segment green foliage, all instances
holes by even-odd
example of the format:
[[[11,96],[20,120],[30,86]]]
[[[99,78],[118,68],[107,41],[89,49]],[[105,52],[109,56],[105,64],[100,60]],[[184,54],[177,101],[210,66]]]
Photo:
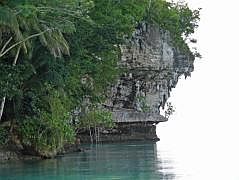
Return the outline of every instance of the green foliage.
[[[187,3],[181,1],[177,3],[172,2],[168,2],[164,0],[152,0],[148,10],[145,18],[146,22],[157,24],[159,25],[162,30],[166,30],[171,33],[170,34],[170,35],[173,39],[173,43],[174,43],[182,49],[180,50],[185,50],[190,51],[186,43],[185,42],[185,38],[187,38],[192,34],[193,34],[195,30],[198,26],[198,22],[200,19],[200,9],[192,10],[188,7]]]
[[[147,104],[145,96],[138,96],[136,100],[140,107],[139,108],[144,112],[149,112],[150,110],[150,106]]]
[[[23,120],[19,122],[20,126],[20,132],[23,144],[29,146],[35,147],[36,150],[40,152],[46,150],[52,150],[59,149],[63,147],[64,143],[74,141],[74,130],[71,126],[68,121],[69,117],[69,109],[67,109],[65,104],[69,101],[61,94],[48,86],[47,88],[49,95],[45,95],[42,106],[39,110],[36,115],[32,116],[25,116]]]
[[[105,33],[101,35],[103,36],[107,39],[111,38],[111,40],[119,41],[123,41],[122,37],[127,34],[127,35],[131,35],[131,33],[135,28],[135,26],[139,20],[140,22],[145,12],[145,8],[147,4],[145,0],[139,0],[141,1],[135,0],[114,1],[102,0],[94,0],[95,6],[93,10],[92,8],[91,14],[90,14],[93,20],[99,23],[99,30],[104,31],[104,32]]]
[[[184,40],[193,33],[199,19],[199,11],[189,9],[187,4],[171,3],[161,0],[50,0],[20,0],[18,1],[1,1],[0,7],[0,98],[5,97],[7,98],[3,121],[11,121],[15,128],[13,133],[17,133],[23,143],[34,148],[40,152],[46,150],[52,151],[60,149],[66,141],[74,140],[75,127],[70,124],[70,112],[78,107],[82,107],[85,99],[89,99],[90,109],[79,121],[78,127],[101,126],[113,127],[112,113],[98,108],[100,103],[104,102],[107,95],[107,89],[117,78],[121,72],[117,64],[121,56],[120,45],[125,44],[125,38],[131,36],[137,24],[142,21],[159,25],[162,30],[168,31],[177,45],[183,49],[190,51]],[[143,111],[148,112],[148,107],[144,98],[139,98]],[[17,61],[16,66],[12,66],[16,56]],[[17,56],[18,46],[20,51],[19,56]],[[1,137],[5,137],[3,130]]]
[[[6,145],[9,140],[8,131],[5,127],[1,127],[0,125],[0,147],[2,145]]]
[[[70,91],[71,97],[77,97],[78,104],[84,97],[90,98],[91,103],[99,103],[105,100],[106,87],[113,83],[116,78],[118,77],[119,71],[117,64],[120,57],[120,52],[119,45],[124,43],[125,35],[130,35],[135,28],[137,21],[141,20],[144,14],[145,1],[135,2],[137,1],[122,1],[94,0],[94,5],[89,13],[90,19],[80,19],[76,24],[76,33],[67,40],[71,42],[71,63],[68,64],[71,66],[68,76],[70,78],[66,81],[69,88],[67,91]],[[85,79],[87,83],[80,83]]]
[[[114,123],[112,117],[112,113],[108,111],[104,110],[97,110],[97,109],[89,112],[81,119],[78,125],[80,126],[78,127],[106,127],[110,128],[114,127]]]
[[[28,63],[19,65],[18,67],[14,66],[0,63],[0,88],[1,86],[0,93],[0,97],[4,97],[6,94],[8,99],[10,99],[15,96],[21,94],[21,88],[26,80],[34,73],[33,71],[33,67]]]

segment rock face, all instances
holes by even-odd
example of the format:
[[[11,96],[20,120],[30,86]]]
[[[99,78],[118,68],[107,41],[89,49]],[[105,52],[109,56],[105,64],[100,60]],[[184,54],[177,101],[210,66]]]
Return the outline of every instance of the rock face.
[[[161,30],[156,26],[151,26],[141,22],[138,26],[131,39],[129,39],[127,44],[121,47],[122,55],[121,63],[119,63],[120,67],[124,68],[126,71],[120,78],[115,86],[111,90],[111,94],[107,103],[107,105],[116,109],[131,109],[137,112],[143,112],[160,113],[160,107],[164,107],[165,104],[170,95],[171,89],[175,87],[181,75],[189,76],[193,70],[194,56],[191,54],[182,53],[178,48],[174,46],[170,37],[169,33]]]
[[[109,92],[109,96],[105,106],[113,111],[114,119],[117,125],[116,133],[112,133],[111,130],[105,130],[109,133],[104,133],[104,130],[100,131],[100,141],[113,141],[140,140],[156,140],[157,139],[155,124],[168,120],[160,114],[160,109],[164,107],[166,102],[170,95],[171,89],[175,87],[180,76],[183,75],[186,77],[190,75],[194,68],[194,57],[190,52],[186,53],[182,52],[178,47],[175,47],[169,34],[158,27],[141,23],[126,44],[121,46],[122,57],[119,66],[126,71],[119,79],[116,85],[112,86]],[[87,138],[87,133],[83,136],[81,135],[82,142],[89,142],[89,135]]]
[[[175,47],[169,34],[158,27],[141,23],[138,26],[133,34],[132,38],[129,38],[127,43],[121,46],[122,57],[119,66],[126,71],[125,72],[114,86],[110,87],[108,99],[103,105],[111,110],[112,110],[114,119],[116,123],[116,127],[112,129],[98,129],[97,132],[92,128],[90,133],[88,129],[79,130],[77,137],[79,142],[73,145],[69,144],[59,153],[63,153],[71,151],[79,151],[78,143],[90,143],[93,137],[93,141],[112,142],[134,140],[150,140],[157,141],[156,128],[157,123],[166,121],[167,119],[160,114],[160,109],[164,107],[166,102],[170,95],[171,89],[175,87],[180,76],[183,75],[186,77],[190,75],[193,70],[194,57],[190,52],[186,53],[179,50],[181,48]],[[11,151],[5,151],[0,149],[0,161],[15,159],[13,160],[19,159],[18,155]],[[44,156],[53,156],[55,155],[47,154]],[[32,154],[28,152],[27,154]]]
[[[13,151],[5,150],[4,149],[0,147],[0,163],[5,161],[12,160],[19,160],[19,158],[17,154]]]
[[[143,123],[139,122],[141,123],[117,123],[116,127],[112,129],[100,129],[100,133],[95,136],[93,128],[92,131],[92,138],[93,142],[97,142],[97,138],[100,142],[110,142],[110,143],[114,142],[133,141],[158,141],[159,139],[156,134],[156,126],[151,123]],[[89,143],[92,141],[91,140],[88,129],[80,134],[81,143]]]

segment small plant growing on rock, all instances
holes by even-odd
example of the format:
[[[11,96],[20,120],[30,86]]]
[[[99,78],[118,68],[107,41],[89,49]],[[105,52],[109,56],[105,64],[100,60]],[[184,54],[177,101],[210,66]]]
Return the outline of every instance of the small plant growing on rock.
[[[166,106],[167,104],[167,108],[164,113],[165,113],[165,117],[168,119],[175,111],[175,109],[172,104],[171,102],[167,102]]]
[[[138,111],[143,112],[145,113],[150,111],[150,107],[147,103],[146,101],[146,97],[144,96],[138,96],[137,99],[136,103],[137,109]]]

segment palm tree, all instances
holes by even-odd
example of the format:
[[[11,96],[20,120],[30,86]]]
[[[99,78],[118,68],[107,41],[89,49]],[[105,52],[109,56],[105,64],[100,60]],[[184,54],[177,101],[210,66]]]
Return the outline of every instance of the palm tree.
[[[69,54],[69,47],[67,42],[64,37],[64,33],[72,33],[74,30],[74,19],[83,16],[77,11],[73,9],[79,9],[79,6],[72,6],[72,11],[70,6],[66,4],[67,8],[63,6],[59,7],[44,6],[37,2],[25,5],[21,3],[17,2],[16,3],[12,2],[11,3],[5,2],[5,4],[0,6],[0,61],[4,58],[5,60],[6,56],[9,62],[11,61],[12,66],[16,66],[19,55],[21,51],[26,54],[30,55],[34,45],[31,40],[33,38],[38,38],[41,44],[46,47],[55,57],[60,57],[64,54]],[[0,123],[2,116],[6,99],[6,95],[2,98],[0,108]],[[10,54],[14,54],[14,56],[8,55]]]

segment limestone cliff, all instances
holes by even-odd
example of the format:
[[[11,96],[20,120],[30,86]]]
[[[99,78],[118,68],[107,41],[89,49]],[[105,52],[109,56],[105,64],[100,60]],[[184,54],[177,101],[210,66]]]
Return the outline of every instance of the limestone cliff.
[[[121,76],[116,85],[111,88],[111,92],[109,96],[109,99],[106,104],[115,109],[130,109],[136,112],[144,112],[159,113],[160,107],[164,107],[166,102],[170,95],[171,89],[175,87],[180,76],[183,75],[186,77],[190,75],[193,70],[194,57],[190,52],[186,53],[179,50],[181,48],[175,47],[169,34],[161,29],[157,26],[148,25],[144,23],[138,24],[138,26],[132,37],[128,40],[127,44],[121,46],[122,57],[119,66],[125,70],[125,73]]]
[[[180,48],[175,46],[169,34],[158,27],[141,23],[137,28],[132,37],[133,38],[128,39],[126,44],[121,46],[122,57],[119,66],[125,71],[118,80],[116,84],[109,88],[109,93],[107,102],[105,102],[104,106],[110,109],[113,113],[114,120],[117,126],[113,129],[101,129],[99,134],[96,136],[100,136],[100,141],[109,142],[135,140],[158,140],[155,124],[168,120],[160,114],[160,109],[164,107],[166,102],[170,95],[171,89],[175,87],[180,76],[183,75],[186,77],[190,75],[193,70],[194,56],[189,52],[186,53],[180,50]],[[89,132],[86,131],[81,133],[79,137],[82,142],[90,142]],[[96,141],[95,136],[92,141]]]

